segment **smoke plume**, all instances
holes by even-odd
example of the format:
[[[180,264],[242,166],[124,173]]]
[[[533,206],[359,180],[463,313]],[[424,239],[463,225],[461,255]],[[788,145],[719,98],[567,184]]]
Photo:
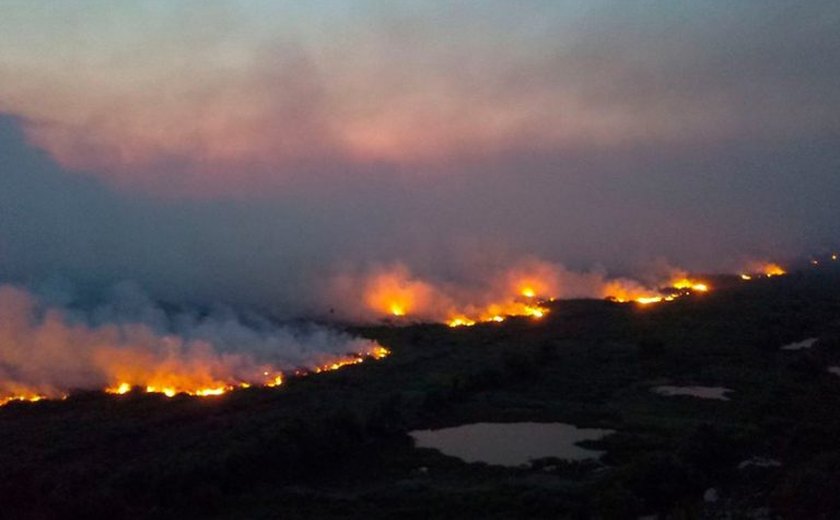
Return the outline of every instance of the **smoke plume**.
[[[217,307],[207,310],[167,310],[156,304],[134,286],[123,284],[110,289],[107,302],[87,308],[74,302],[64,307],[51,302],[61,298],[40,295],[20,286],[0,285],[0,400],[12,397],[60,397],[75,389],[129,388],[135,386],[165,393],[220,393],[232,387],[253,384],[279,384],[284,372],[303,369],[313,371],[360,360],[365,355],[382,355],[383,349],[373,342],[357,338],[318,325],[306,324],[281,326],[258,315],[239,315],[229,308]]]

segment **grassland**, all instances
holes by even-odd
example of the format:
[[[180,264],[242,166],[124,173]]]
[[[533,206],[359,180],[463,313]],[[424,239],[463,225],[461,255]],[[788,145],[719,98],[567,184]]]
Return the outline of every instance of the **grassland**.
[[[215,398],[166,397],[137,393],[118,397],[97,392],[75,394],[65,401],[11,404],[0,408],[0,518],[286,518],[631,518],[654,513],[673,518],[740,517],[830,518],[840,507],[840,378],[826,369],[840,363],[840,269],[827,267],[748,282],[722,277],[713,280],[717,291],[650,307],[590,300],[554,302],[544,320],[517,319],[455,330],[441,325],[354,327],[350,331],[379,341],[393,352],[388,358],[318,375],[292,379],[277,389],[249,388]],[[407,431],[475,422],[560,421],[618,432],[591,445],[607,452],[600,462],[537,461],[528,467],[510,468],[464,463],[431,450],[414,449]],[[733,390],[730,402],[659,396],[649,390],[656,385],[724,386]],[[739,463],[755,456],[779,460],[782,466],[738,468]],[[782,344],[818,336],[813,349],[782,352]],[[702,499],[707,489],[716,489],[717,502]]]

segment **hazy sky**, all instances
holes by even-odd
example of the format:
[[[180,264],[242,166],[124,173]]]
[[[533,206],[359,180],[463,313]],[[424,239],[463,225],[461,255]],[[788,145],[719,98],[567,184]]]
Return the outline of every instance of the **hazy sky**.
[[[461,1],[379,1],[40,2],[4,1],[0,7],[0,165],[0,278],[31,282],[59,277],[94,283],[133,279],[156,296],[179,299],[210,299],[296,310],[318,305],[312,289],[330,271],[399,260],[421,273],[454,280],[521,256],[531,255],[583,269],[599,264],[612,271],[640,272],[654,260],[702,270],[733,268],[746,258],[789,256],[838,245],[840,235],[840,5],[835,1]]]

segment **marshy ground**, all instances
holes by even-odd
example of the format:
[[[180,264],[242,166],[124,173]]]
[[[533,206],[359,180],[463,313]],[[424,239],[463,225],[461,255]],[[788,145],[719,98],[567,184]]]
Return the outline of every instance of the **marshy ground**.
[[[653,306],[589,300],[550,302],[550,313],[538,322],[525,318],[461,328],[433,325],[354,327],[351,332],[376,340],[391,350],[389,358],[290,380],[278,389],[250,388],[211,398],[167,397],[140,393],[114,397],[98,392],[75,394],[66,400],[9,404],[0,410],[0,518],[559,518],[713,517],[819,518],[840,510],[840,377],[827,368],[840,365],[840,270],[831,266],[748,282],[721,278],[715,291]],[[599,461],[538,460],[523,468],[469,464],[429,449],[416,449],[407,432],[472,422],[562,422],[617,432],[583,446],[606,452]],[[729,401],[661,395],[651,390],[663,386],[724,387]],[[810,349],[782,350],[782,346],[817,337]],[[773,460],[774,464],[750,464],[749,460]]]

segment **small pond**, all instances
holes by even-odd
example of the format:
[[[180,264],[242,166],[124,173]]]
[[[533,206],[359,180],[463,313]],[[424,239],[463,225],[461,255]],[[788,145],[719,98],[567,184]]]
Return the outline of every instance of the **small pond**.
[[[800,350],[812,348],[819,338],[810,338],[801,341],[788,344],[781,347],[781,350]]]
[[[523,423],[477,423],[435,430],[421,430],[410,432],[417,447],[437,449],[446,455],[457,457],[466,462],[482,462],[495,465],[514,466],[525,464],[534,459],[553,457],[569,460],[580,460],[598,458],[603,452],[582,448],[575,443],[587,440],[599,440],[614,430],[578,428],[571,424],[522,422]]]
[[[729,398],[726,394],[733,391],[731,389],[720,387],[690,386],[659,386],[652,389],[653,392],[663,396],[688,396],[706,399],[729,400]]]

